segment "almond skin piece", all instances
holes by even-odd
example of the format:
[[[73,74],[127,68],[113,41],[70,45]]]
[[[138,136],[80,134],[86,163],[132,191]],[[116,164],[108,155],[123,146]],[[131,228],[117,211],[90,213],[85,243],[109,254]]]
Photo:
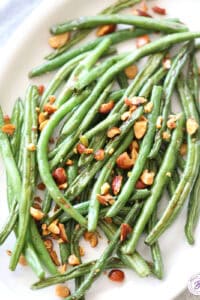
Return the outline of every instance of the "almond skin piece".
[[[141,180],[138,180],[136,183],[135,188],[138,189],[144,189],[148,186],[141,181]]]
[[[107,34],[111,33],[115,31],[117,26],[115,25],[117,24],[111,24],[107,25],[104,25],[99,27],[96,33],[97,36],[103,36]]]
[[[116,269],[112,270],[111,270],[108,275],[109,279],[116,282],[122,282],[124,280],[125,276],[123,271]]]
[[[120,240],[121,242],[125,241],[128,235],[132,230],[131,226],[130,225],[126,223],[122,223],[120,229]]]
[[[48,41],[50,46],[54,49],[57,49],[62,47],[63,46],[69,41],[70,37],[70,33],[68,32],[61,34],[50,37]]]
[[[152,6],[152,10],[156,13],[162,15],[166,15],[166,9],[164,8],[162,8],[158,6],[154,6],[153,8]]]

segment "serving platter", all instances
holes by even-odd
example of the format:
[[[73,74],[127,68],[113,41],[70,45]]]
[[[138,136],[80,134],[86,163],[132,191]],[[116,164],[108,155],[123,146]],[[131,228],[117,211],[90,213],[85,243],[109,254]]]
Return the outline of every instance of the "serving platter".
[[[50,25],[73,18],[85,15],[94,15],[105,7],[114,2],[113,0],[103,0],[99,1],[85,0],[45,0],[23,23],[16,31],[13,37],[8,37],[8,42],[5,47],[1,52],[0,93],[0,102],[5,112],[10,113],[14,102],[18,96],[24,96],[24,91],[29,83],[42,84],[46,84],[53,74],[46,75],[39,78],[29,80],[27,74],[30,69],[41,62],[43,57],[51,50],[48,45],[49,30]],[[164,259],[165,273],[164,279],[160,281],[152,277],[143,279],[137,277],[137,275],[130,271],[125,271],[126,275],[126,280],[121,284],[114,283],[108,280],[106,274],[102,275],[93,285],[91,289],[87,294],[87,300],[98,300],[123,299],[130,300],[134,299],[141,300],[145,299],[164,300],[168,300],[173,299],[185,288],[190,277],[200,271],[200,236],[198,233],[200,230],[200,224],[197,229],[196,240],[195,246],[189,246],[184,235],[184,227],[186,210],[186,206],[177,220],[174,224],[160,239],[160,245]],[[9,258],[6,253],[7,249],[12,249],[14,237],[12,235],[0,249],[0,284],[1,294],[6,299],[13,297],[16,299],[26,299],[33,300],[41,298],[44,300],[51,299],[57,299],[53,287],[37,291],[30,290],[30,285],[37,280],[35,276],[28,267],[24,267],[18,266],[16,271],[12,272],[8,270]],[[178,17],[188,25],[191,30],[200,30],[199,23],[199,18],[200,2],[197,0],[190,1],[186,0],[178,1],[162,0],[160,1],[149,1],[148,4],[151,7],[156,4],[166,8],[168,13],[168,17]],[[0,160],[0,188],[1,192],[0,205],[0,224],[3,224],[7,214],[6,195],[6,185],[4,169]],[[97,248],[90,250],[86,244],[82,242],[86,252],[85,261],[99,256],[105,245],[105,241],[101,240]],[[134,42],[130,41],[119,47],[133,52],[135,47]],[[139,249],[148,260],[148,250],[141,240]],[[71,282],[68,286],[72,287]]]

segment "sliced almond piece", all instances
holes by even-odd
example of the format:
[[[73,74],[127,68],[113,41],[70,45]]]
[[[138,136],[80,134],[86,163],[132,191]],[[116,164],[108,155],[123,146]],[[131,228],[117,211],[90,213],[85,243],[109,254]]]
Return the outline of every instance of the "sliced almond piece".
[[[146,120],[142,121],[144,120],[138,120],[140,121],[136,121],[133,128],[134,128],[134,132],[135,136],[137,139],[141,139],[145,134],[147,130],[147,122]]]
[[[57,49],[62,47],[63,46],[69,41],[70,37],[70,32],[66,32],[66,33],[61,34],[50,37],[48,41],[50,46],[54,49]]]
[[[40,221],[45,215],[42,211],[33,207],[30,208],[30,213],[33,218],[38,221]]]
[[[135,78],[136,74],[137,76],[138,71],[138,67],[136,65],[132,65],[126,68],[125,69],[124,71],[128,79],[132,79]]]
[[[104,25],[99,27],[96,33],[97,36],[102,36],[106,35],[115,31],[117,26],[115,25],[117,24],[110,24],[108,25]]]
[[[101,187],[101,195],[103,195],[107,194],[110,190],[110,186],[108,182],[105,182]]]
[[[187,118],[186,127],[187,132],[189,135],[193,135],[198,130],[199,126],[198,122],[194,119],[193,118],[189,118],[188,120]]]
[[[145,169],[142,174],[140,178],[145,185],[152,185],[154,181],[155,173],[146,169]]]

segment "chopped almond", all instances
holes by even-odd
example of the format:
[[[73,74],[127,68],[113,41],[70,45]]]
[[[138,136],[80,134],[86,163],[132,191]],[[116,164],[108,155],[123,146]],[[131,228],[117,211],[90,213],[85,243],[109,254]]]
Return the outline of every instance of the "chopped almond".
[[[36,150],[36,146],[32,143],[31,143],[27,145],[27,150],[31,152],[34,152]]]
[[[176,128],[176,120],[177,120],[176,116],[174,116],[170,118],[167,122],[167,126],[169,129],[173,129]]]
[[[11,120],[9,116],[8,115],[4,115],[3,120],[4,118],[4,123],[6,124],[10,124],[10,120]]]
[[[122,242],[126,240],[128,235],[132,230],[132,229],[130,225],[126,223],[122,223],[120,229],[120,241]]]
[[[144,189],[148,186],[145,184],[140,180],[140,179],[136,182],[135,188],[138,189]]]
[[[81,246],[79,246],[79,253],[81,257],[85,255],[85,251],[83,247]]]
[[[139,149],[139,145],[137,141],[135,140],[131,143],[130,148],[131,152],[133,149],[137,150],[137,153]]]
[[[150,113],[152,111],[153,107],[153,103],[152,102],[148,102],[144,107],[144,112],[146,113]]]
[[[133,165],[133,161],[129,156],[127,152],[122,153],[118,158],[117,157],[116,163],[119,168],[126,169],[130,169]]]
[[[136,47],[138,48],[142,47],[151,42],[151,41],[148,35],[144,35],[136,39]]]
[[[66,161],[66,165],[69,166],[73,165],[73,160],[69,159]]]
[[[185,143],[183,143],[180,148],[180,151],[179,151],[181,155],[181,156],[185,156],[187,153],[187,144]]]
[[[65,183],[58,185],[58,187],[60,190],[64,190],[67,189],[68,185],[66,181]]]
[[[158,6],[154,6],[153,8],[152,6],[152,10],[156,13],[162,15],[166,15],[166,9],[164,8],[162,8]]]
[[[100,37],[98,36],[103,36],[113,32],[115,31],[117,26],[115,25],[117,24],[110,24],[108,25],[104,25],[99,27],[96,33],[97,36]]]
[[[61,34],[50,37],[48,41],[50,46],[54,49],[56,49],[60,48],[66,44],[70,39],[70,33],[68,32]]]
[[[106,194],[110,191],[110,187],[109,183],[105,182],[101,187],[101,195],[105,195]]]
[[[49,252],[53,250],[53,243],[51,239],[46,239],[44,242],[44,244],[46,248]]]
[[[93,233],[88,231],[85,231],[83,237],[84,235],[84,239],[87,241],[89,241],[92,236]]]
[[[80,260],[79,259],[76,255],[73,254],[68,257],[68,261],[69,265],[74,266],[79,265],[80,264]]]
[[[62,184],[66,183],[67,179],[66,173],[64,168],[60,167],[58,168],[57,168],[53,171],[52,175],[57,184],[61,185]]]
[[[67,264],[65,263],[59,267],[59,271],[62,275],[63,274],[66,272],[67,268]]]
[[[110,101],[106,103],[104,103],[100,106],[99,111],[101,113],[106,114],[110,112],[113,108],[115,104],[114,101],[110,100],[112,101]]]
[[[194,119],[193,118],[189,118],[188,120],[187,118],[186,127],[187,132],[189,135],[193,135],[198,130],[199,126],[198,122]]]
[[[57,253],[53,250],[49,252],[51,257],[51,258],[56,266],[60,266],[60,264],[57,254]]]
[[[52,222],[47,228],[50,232],[57,235],[60,234],[60,228],[54,223],[56,222]]]
[[[132,65],[126,68],[125,69],[124,71],[128,79],[132,79],[135,78],[135,77],[138,72],[138,67],[136,65]]]
[[[171,136],[171,134],[169,132],[165,131],[162,133],[162,136],[163,140],[168,141],[170,140]]]
[[[45,214],[40,210],[33,207],[30,208],[30,213],[33,218],[38,221],[39,221],[43,218]]]
[[[122,185],[123,177],[120,175],[118,175],[114,177],[112,181],[112,190],[114,195],[120,194],[119,193]]]
[[[98,244],[98,237],[96,233],[93,233],[90,238],[89,242],[92,248],[95,248]]]
[[[131,107],[132,106],[138,106],[147,102],[147,99],[143,97],[137,96],[135,96],[131,98],[127,98],[126,97],[125,102],[126,105]]]
[[[152,185],[154,181],[155,173],[150,171],[146,169],[147,170],[144,170],[140,178],[145,185]]]
[[[45,236],[49,235],[50,233],[48,229],[47,228],[47,224],[43,223],[45,224],[42,224],[41,229],[42,227],[42,235]]]
[[[121,116],[121,120],[124,121],[128,120],[131,116],[132,112],[131,114],[131,111],[128,111],[124,112]]]
[[[145,134],[147,130],[147,122],[146,120],[142,121],[144,120],[138,120],[140,121],[136,121],[133,127],[135,136],[137,139],[141,139]]]
[[[47,124],[48,122],[48,120],[46,120],[42,122],[39,127],[39,130],[42,131]]]
[[[49,99],[49,103],[52,104],[56,101],[56,96],[55,95],[51,95],[47,98]]]
[[[48,113],[49,114],[53,114],[57,109],[58,108],[54,105],[48,103],[44,105],[44,111]]]
[[[148,7],[146,3],[146,1],[142,1],[140,5],[140,9],[143,11],[147,12],[148,11]]]
[[[152,18],[152,16],[145,11],[141,9],[135,9],[132,11],[133,15],[137,16],[141,16],[148,17]]]
[[[45,112],[41,112],[40,114],[39,112],[38,119],[38,123],[40,124],[47,120],[47,115],[49,115]]]
[[[44,85],[40,85],[37,87],[39,95],[41,96],[44,92],[45,88]]]
[[[112,270],[111,270],[108,275],[108,278],[112,281],[116,282],[120,282],[124,281],[125,276],[123,271],[116,269]]]
[[[95,152],[94,157],[97,161],[100,160],[100,161],[104,159],[105,155],[105,153],[103,149],[99,149]]]
[[[20,255],[19,261],[19,265],[20,264],[23,266],[27,266],[27,262],[25,256],[24,255]]]
[[[86,148],[83,144],[79,143],[78,143],[76,147],[78,153],[81,154],[85,153]]]
[[[114,199],[112,195],[108,194],[104,195],[97,194],[96,196],[98,201],[99,201],[99,203],[105,206],[112,205],[114,203]]]
[[[107,136],[110,138],[116,137],[115,136],[120,134],[121,132],[120,128],[116,127],[114,127],[110,128],[107,132]]]
[[[6,124],[1,127],[2,132],[8,134],[9,135],[13,135],[13,134],[15,130],[15,126],[12,124]]]
[[[44,183],[42,182],[41,182],[37,184],[37,188],[42,191],[46,189],[46,187]]]
[[[163,126],[162,125],[163,117],[161,116],[160,115],[157,119],[156,124],[156,128],[159,129]]]
[[[69,296],[70,295],[70,291],[68,287],[61,285],[57,285],[55,289],[56,296],[63,298],[65,298]]]
[[[162,64],[164,68],[164,69],[169,70],[171,67],[171,59],[167,57],[165,57],[162,62]]]
[[[95,151],[91,148],[86,148],[84,152],[84,154],[88,155],[93,153]]]
[[[133,161],[133,165],[134,165],[138,157],[138,152],[134,147],[131,152],[131,158]]]
[[[64,224],[60,223],[58,224],[60,231],[60,236],[61,238],[64,242],[68,242],[69,241],[66,233]]]

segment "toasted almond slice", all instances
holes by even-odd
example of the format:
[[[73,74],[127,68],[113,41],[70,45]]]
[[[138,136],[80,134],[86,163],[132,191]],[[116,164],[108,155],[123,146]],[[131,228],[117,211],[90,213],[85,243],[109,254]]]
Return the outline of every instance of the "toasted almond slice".
[[[131,152],[131,158],[133,161],[133,165],[134,165],[138,157],[138,152],[134,147]]]
[[[171,134],[169,132],[165,131],[162,133],[162,136],[163,140],[168,141],[170,140],[171,136]]]
[[[114,177],[112,181],[112,190],[114,195],[120,194],[119,193],[122,185],[123,177],[120,175],[118,175]]]
[[[97,194],[96,197],[100,204],[104,205],[105,206],[112,205],[114,202],[113,196],[109,194],[103,195]]]
[[[104,103],[100,106],[99,111],[100,113],[105,114],[109,113],[113,108],[115,104],[114,101],[110,100],[109,102],[105,103]]]
[[[51,257],[53,261],[56,266],[60,266],[60,264],[57,254],[54,250],[53,250],[49,252]]]
[[[52,113],[56,112],[57,108],[56,106],[48,103],[44,105],[44,111],[48,113],[49,114],[54,114]]]
[[[144,107],[144,112],[146,113],[150,113],[152,111],[153,107],[153,103],[152,102],[148,102]]]
[[[148,35],[144,35],[136,39],[136,47],[139,48],[140,48],[147,44],[151,42],[151,41]]]
[[[159,129],[163,126],[162,125],[163,117],[161,116],[160,115],[157,119],[156,124],[156,128]]]
[[[79,259],[76,255],[73,254],[68,257],[68,261],[69,265],[74,266],[79,265],[80,264],[80,260]]]
[[[117,157],[116,163],[119,168],[126,169],[130,169],[133,165],[133,161],[129,156],[127,152],[122,153],[118,158]]]
[[[60,229],[53,221],[47,228],[50,232],[56,235],[59,235],[60,233]]]
[[[185,143],[183,143],[180,148],[180,151],[179,151],[181,155],[181,156],[185,156],[187,153],[187,144]]]
[[[57,285],[55,289],[56,296],[63,298],[65,298],[69,296],[70,295],[70,291],[68,287],[61,285]]]
[[[69,241],[66,233],[64,224],[60,223],[58,224],[60,231],[60,236],[61,238],[64,242],[68,242]]]
[[[94,157],[97,161],[99,160],[103,160],[105,156],[105,151],[103,149],[99,149],[95,152]]]
[[[39,127],[39,130],[42,131],[47,124],[48,122],[48,120],[46,120],[42,122]]]
[[[116,127],[114,127],[110,128],[107,132],[107,136],[110,138],[116,137],[115,136],[120,134],[121,132],[120,128]]]
[[[128,235],[132,230],[132,229],[130,225],[126,223],[122,223],[120,229],[120,241],[122,242],[126,240]]]
[[[34,152],[36,150],[36,146],[32,143],[31,143],[27,145],[27,150],[31,152]]]
[[[38,123],[40,124],[47,120],[47,118],[48,114],[45,112],[40,112],[38,116]]]
[[[28,264],[24,255],[20,255],[19,261],[19,265],[20,264],[23,266],[27,266]]]
[[[66,32],[66,33],[61,34],[50,37],[48,41],[50,46],[54,49],[56,49],[60,48],[66,44],[70,39],[70,32]]]

